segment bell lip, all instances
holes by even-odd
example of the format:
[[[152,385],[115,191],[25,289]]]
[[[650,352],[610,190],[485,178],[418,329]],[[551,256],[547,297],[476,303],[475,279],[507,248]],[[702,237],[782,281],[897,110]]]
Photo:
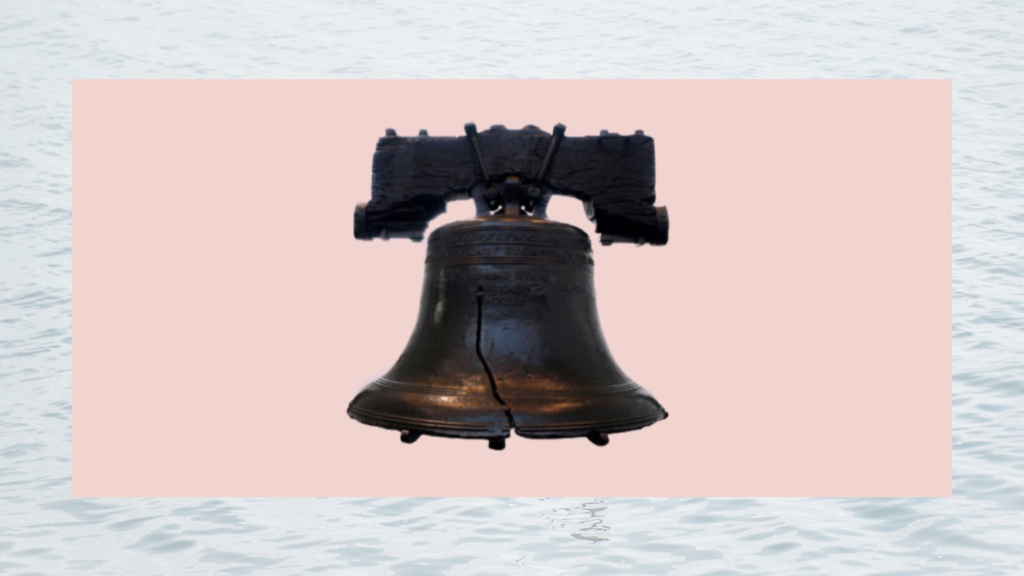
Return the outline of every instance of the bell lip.
[[[638,430],[652,425],[668,417],[668,413],[661,407],[656,413],[642,417],[613,421],[603,421],[576,423],[554,426],[528,426],[516,425],[515,432],[518,436],[535,439],[551,439],[581,437],[596,433],[620,433]]]
[[[584,437],[594,433],[612,434],[638,430],[649,426],[668,418],[668,413],[662,407],[655,413],[641,417],[622,420],[568,423],[564,425],[523,426],[518,424],[513,428],[506,423],[502,423],[500,434],[490,427],[465,425],[461,428],[453,428],[450,423],[439,425],[433,421],[420,419],[396,417],[350,406],[347,411],[349,417],[363,424],[391,430],[410,431],[437,437],[474,439],[487,438],[509,438],[513,429],[519,437],[535,439],[551,439]]]
[[[506,421],[501,424],[500,434],[492,426],[474,426],[465,424],[461,427],[452,426],[452,422],[442,423],[434,421],[414,418],[405,418],[382,414],[377,412],[355,407],[350,404],[347,411],[348,416],[359,423],[391,430],[411,431],[426,435],[450,438],[508,438],[511,434],[511,429]]]

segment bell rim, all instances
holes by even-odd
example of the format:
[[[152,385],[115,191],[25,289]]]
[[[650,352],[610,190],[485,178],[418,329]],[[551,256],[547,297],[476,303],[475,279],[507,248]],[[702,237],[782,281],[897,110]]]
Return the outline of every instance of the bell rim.
[[[497,435],[493,425],[405,417],[349,406],[347,413],[349,417],[363,424],[391,430],[405,430],[412,431],[427,435],[452,438],[509,438],[511,429],[507,422],[503,422],[499,425],[500,431]]]
[[[516,434],[523,437],[536,439],[581,437],[596,433],[620,433],[638,430],[652,425],[668,418],[668,413],[662,408],[657,413],[647,416],[628,419],[568,423],[564,425],[523,426],[517,425],[515,429]]]
[[[601,420],[541,425],[517,425],[512,427],[505,423],[500,425],[501,433],[497,434],[492,426],[468,423],[404,417],[349,406],[347,413],[351,418],[363,424],[391,430],[410,431],[427,435],[451,438],[509,438],[513,430],[517,436],[534,439],[583,437],[596,433],[618,433],[638,430],[652,425],[669,417],[663,407],[654,413],[638,417],[610,420]]]

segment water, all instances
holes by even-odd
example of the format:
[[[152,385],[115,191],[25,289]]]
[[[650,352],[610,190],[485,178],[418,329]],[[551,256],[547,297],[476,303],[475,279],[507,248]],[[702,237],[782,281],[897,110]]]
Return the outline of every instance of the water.
[[[0,5],[0,574],[287,574],[333,572],[406,575],[603,574],[948,574],[1024,574],[1024,264],[1024,186],[1024,4],[1017,2],[788,2],[778,8],[747,0],[697,7],[671,2],[468,3],[350,2],[96,2],[44,0]],[[819,78],[953,78],[954,117],[953,286],[953,497],[944,499],[235,499],[71,499],[71,78],[278,78],[392,77]]]

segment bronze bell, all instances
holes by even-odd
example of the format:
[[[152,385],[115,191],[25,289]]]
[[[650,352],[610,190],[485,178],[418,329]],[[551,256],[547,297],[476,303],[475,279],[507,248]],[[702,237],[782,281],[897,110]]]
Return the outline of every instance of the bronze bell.
[[[348,414],[361,423],[402,431],[402,440],[410,444],[422,435],[488,439],[491,448],[502,449],[511,431],[528,438],[586,437],[599,446],[608,443],[608,434],[646,427],[668,416],[663,408],[649,393],[624,374],[610,355],[599,323],[594,292],[592,251],[588,234],[572,225],[546,220],[546,204],[553,193],[567,194],[583,199],[605,243],[626,241],[660,244],[667,242],[667,213],[653,204],[653,140],[643,135],[566,138],[561,124],[550,134],[531,126],[518,131],[495,127],[480,133],[469,123],[465,138],[398,137],[391,130],[378,144],[374,160],[373,201],[356,209],[356,238],[393,237],[420,239],[428,221],[442,211],[447,200],[471,197],[477,204],[477,218],[448,224],[432,232],[428,241],[425,276],[418,320],[403,354],[386,374],[365,386],[349,405]]]

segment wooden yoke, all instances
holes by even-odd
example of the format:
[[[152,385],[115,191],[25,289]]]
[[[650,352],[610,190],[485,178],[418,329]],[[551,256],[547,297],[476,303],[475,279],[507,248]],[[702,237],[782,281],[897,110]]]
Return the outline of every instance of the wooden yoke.
[[[398,136],[391,128],[378,142],[373,161],[372,192],[370,202],[358,205],[355,212],[355,238],[366,240],[377,238],[406,238],[421,241],[430,220],[445,212],[448,201],[474,199],[480,217],[500,212],[544,218],[546,205],[552,194],[570,196],[583,201],[588,218],[595,223],[603,245],[615,242],[662,245],[668,241],[668,219],[666,207],[655,207],[655,167],[653,139],[640,131],[628,136],[603,132],[598,136],[564,137],[565,127],[559,123],[550,134],[532,125],[514,131],[499,125],[478,133],[474,124],[466,124],[464,137],[431,137],[424,131],[413,137]]]

